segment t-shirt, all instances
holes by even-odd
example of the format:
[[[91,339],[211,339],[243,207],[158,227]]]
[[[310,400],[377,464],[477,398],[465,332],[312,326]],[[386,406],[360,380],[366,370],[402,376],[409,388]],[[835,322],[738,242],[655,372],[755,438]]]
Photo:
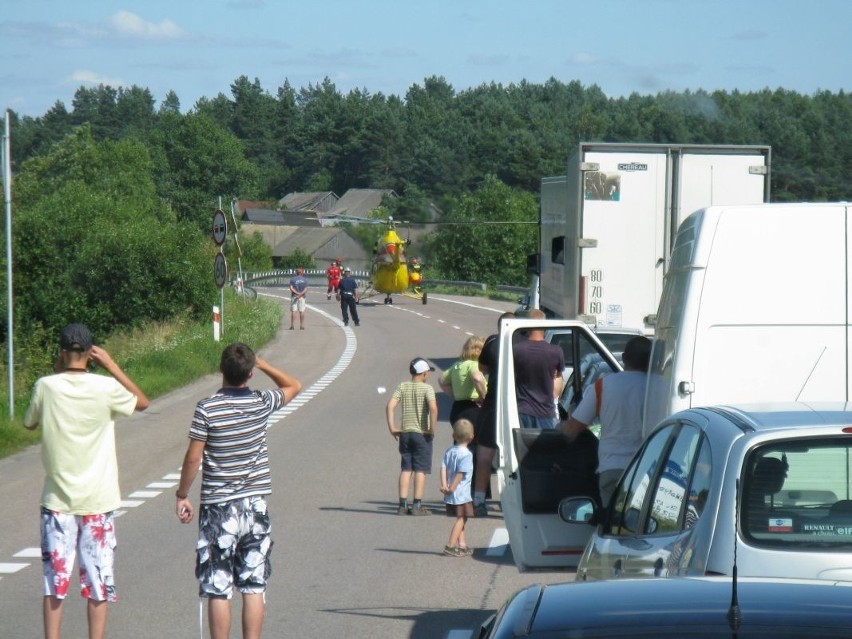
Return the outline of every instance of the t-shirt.
[[[202,504],[212,504],[272,493],[266,436],[269,416],[285,405],[284,393],[279,389],[255,391],[244,388],[222,388],[215,394],[198,402],[190,428],[189,438],[205,442],[202,465],[202,487],[200,500]]]
[[[526,339],[513,344],[513,355],[518,413],[540,417],[556,417],[554,399],[554,374],[561,374],[564,367],[564,354],[561,347],[542,340]]]
[[[296,291],[296,293],[303,293],[307,288],[307,282],[306,278],[302,275],[296,275],[290,279],[289,284],[292,290]]]
[[[608,375],[602,379],[602,394],[600,411],[601,435],[598,453],[599,461],[598,472],[625,468],[642,443],[642,421],[647,374],[639,371],[625,371]],[[591,425],[596,415],[597,394],[595,386],[592,385],[585,390],[582,400],[572,414],[573,418],[584,424]]]
[[[338,266],[330,266],[326,271],[327,277],[330,282],[338,282],[341,276],[341,272]]]
[[[454,492],[444,495],[444,502],[448,504],[461,505],[472,501],[471,492],[471,483],[473,472],[473,455],[467,446],[454,445],[445,452],[441,465],[447,469],[446,474],[448,485],[452,485],[456,475],[462,472],[463,478]]]
[[[496,390],[498,387],[498,367],[499,345],[498,335],[495,334],[488,337],[485,342],[479,356],[478,363],[487,367],[488,371],[488,384],[492,391],[487,393],[483,401],[483,408],[487,408],[492,409],[496,407]]]
[[[473,381],[472,375],[479,370],[478,361],[474,360],[459,360],[443,373],[443,377],[444,381],[448,381],[452,384],[453,397],[455,401],[468,400],[478,400],[479,396]]]
[[[115,445],[114,420],[116,415],[131,415],[135,410],[137,398],[112,377],[90,373],[62,373],[40,378],[34,387],[30,404],[24,418],[24,423],[30,427],[40,424],[42,428],[42,459],[45,472],[45,479],[41,501],[42,506],[51,510],[73,515],[102,514],[118,509],[121,503]]]
[[[405,432],[425,432],[429,430],[430,404],[435,401],[434,387],[424,382],[416,381],[408,381],[400,384],[395,390],[392,397],[399,402],[401,409],[401,420],[400,431]]]
[[[357,282],[352,276],[347,276],[342,279],[340,283],[339,288],[341,295],[346,296],[354,296],[357,288]]]

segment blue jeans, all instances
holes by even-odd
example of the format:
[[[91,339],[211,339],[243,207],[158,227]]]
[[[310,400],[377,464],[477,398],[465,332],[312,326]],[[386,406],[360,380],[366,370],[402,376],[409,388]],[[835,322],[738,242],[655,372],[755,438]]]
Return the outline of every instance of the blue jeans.
[[[518,413],[521,428],[534,428],[546,430],[554,430],[558,423],[558,417],[542,417],[526,414]]]

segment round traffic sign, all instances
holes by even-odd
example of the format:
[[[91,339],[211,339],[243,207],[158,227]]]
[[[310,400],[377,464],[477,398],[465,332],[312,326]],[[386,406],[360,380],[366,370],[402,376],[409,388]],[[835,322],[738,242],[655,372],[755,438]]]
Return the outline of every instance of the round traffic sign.
[[[224,212],[218,209],[214,212],[213,219],[213,238],[216,245],[221,246],[225,241],[227,234],[227,221]]]
[[[228,271],[225,257],[223,253],[218,252],[214,260],[214,279],[217,287],[222,289],[227,279]]]

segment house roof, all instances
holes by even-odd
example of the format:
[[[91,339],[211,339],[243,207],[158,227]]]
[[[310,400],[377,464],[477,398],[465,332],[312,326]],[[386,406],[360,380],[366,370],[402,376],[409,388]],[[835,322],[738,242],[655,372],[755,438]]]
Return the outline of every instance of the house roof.
[[[315,212],[311,211],[282,211],[266,209],[247,209],[240,218],[246,224],[256,224],[281,225],[299,227],[315,227],[319,226],[319,221]]]
[[[276,205],[276,201],[264,201],[242,200],[237,200],[236,207],[239,214],[241,215],[249,209],[274,209]]]
[[[329,191],[327,192],[295,192],[285,195],[285,197],[278,201],[278,208],[287,211],[326,211],[335,206],[340,198],[334,193]]]
[[[373,210],[380,207],[383,197],[388,196],[397,197],[396,193],[391,189],[349,189],[338,201],[335,207],[321,217],[326,218],[337,216],[356,216],[365,217]]]
[[[242,213],[241,220],[252,224],[285,224],[283,213],[276,210],[256,208],[248,208]]]
[[[336,228],[297,228],[274,246],[273,255],[287,255],[298,249],[307,254],[312,255],[336,236],[341,233],[345,234],[345,230]]]

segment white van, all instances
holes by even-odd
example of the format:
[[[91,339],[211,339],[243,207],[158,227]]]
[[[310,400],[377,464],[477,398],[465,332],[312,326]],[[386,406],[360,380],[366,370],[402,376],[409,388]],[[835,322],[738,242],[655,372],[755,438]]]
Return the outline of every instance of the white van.
[[[657,316],[643,426],[646,436],[667,416],[690,407],[761,401],[849,401],[852,384],[850,373],[850,290],[852,221],[847,203],[713,206],[694,212],[680,225]]]

